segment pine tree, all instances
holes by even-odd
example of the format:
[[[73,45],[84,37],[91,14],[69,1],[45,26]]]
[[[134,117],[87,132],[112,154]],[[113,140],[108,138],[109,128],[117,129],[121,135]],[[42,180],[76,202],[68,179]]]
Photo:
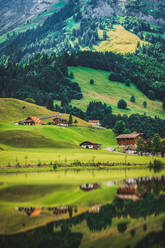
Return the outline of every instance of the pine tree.
[[[155,134],[152,139],[152,153],[155,154],[159,153],[160,152],[161,142],[159,134]]]
[[[69,116],[69,120],[70,121],[67,123],[71,125],[73,121],[71,112]]]
[[[54,110],[54,106],[53,99],[51,98],[49,98],[47,106],[47,110],[48,109],[53,111]]]

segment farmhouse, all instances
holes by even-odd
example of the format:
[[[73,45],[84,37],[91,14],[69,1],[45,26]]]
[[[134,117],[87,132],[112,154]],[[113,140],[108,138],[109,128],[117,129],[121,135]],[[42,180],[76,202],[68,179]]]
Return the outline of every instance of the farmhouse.
[[[56,118],[54,119],[53,120],[53,124],[59,126],[68,126],[68,121],[64,118]]]
[[[89,120],[88,123],[93,125],[100,126],[101,126],[100,123],[100,121],[98,120]]]
[[[144,134],[142,133],[132,132],[134,133],[128,134],[122,134],[116,137],[118,145],[121,146],[137,145],[138,139],[139,137],[144,138]]]
[[[42,123],[42,121],[40,120],[41,119],[35,116],[30,116],[25,120],[24,119],[23,124],[26,125],[41,125]]]
[[[80,145],[82,148],[93,149],[100,149],[101,144],[97,144],[89,141],[85,141],[80,144]]]

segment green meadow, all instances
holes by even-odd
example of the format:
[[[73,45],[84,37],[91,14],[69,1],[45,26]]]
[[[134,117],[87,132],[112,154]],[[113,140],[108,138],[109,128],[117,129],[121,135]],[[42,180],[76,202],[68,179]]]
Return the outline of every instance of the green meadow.
[[[72,127],[64,128],[66,127],[49,126],[45,125],[41,126],[20,126],[8,124],[0,124],[0,165],[3,166],[11,166],[10,167],[18,165],[18,167],[29,165],[35,165],[39,164],[43,165],[47,165],[57,162],[58,164],[67,165],[74,162],[94,163],[95,162],[110,163],[125,164],[123,163],[138,164],[148,164],[154,158],[152,157],[131,155],[127,155],[120,153],[116,153],[104,150],[93,150],[80,148],[80,143],[86,140],[89,140],[97,143],[102,144],[102,148],[109,147],[117,147],[116,139],[112,130],[104,129],[95,129],[88,127]],[[164,162],[165,158],[159,158]]]
[[[109,105],[111,105],[114,114],[126,114],[128,115],[137,113],[140,114],[145,114],[152,117],[158,116],[164,119],[165,117],[164,112],[162,108],[162,102],[158,101],[153,101],[148,98],[139,90],[138,90],[134,84],[131,84],[129,87],[124,84],[126,83],[115,82],[108,80],[109,72],[101,70],[97,70],[89,68],[83,67],[77,66],[79,67],[69,67],[69,71],[72,71],[74,75],[73,81],[78,82],[81,88],[84,97],[80,100],[72,100],[72,105],[80,108],[85,111],[87,106],[90,101],[99,101],[104,102]],[[128,108],[127,110],[118,109],[117,104],[120,99],[124,99],[127,102]],[[131,95],[135,97],[136,101],[135,103],[130,102]],[[147,108],[142,107],[145,100],[147,103]],[[90,79],[94,79],[94,83],[92,86],[90,83]]]

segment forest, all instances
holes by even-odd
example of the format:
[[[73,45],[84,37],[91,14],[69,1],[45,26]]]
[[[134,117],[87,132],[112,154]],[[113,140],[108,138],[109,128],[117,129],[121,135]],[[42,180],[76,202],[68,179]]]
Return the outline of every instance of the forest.
[[[47,105],[50,98],[54,99],[61,100],[65,97],[69,101],[72,99],[81,99],[82,95],[81,90],[79,86],[75,81],[74,83],[68,78],[66,78],[67,74],[67,67],[64,65],[57,62],[55,54],[48,55],[46,54],[36,54],[25,63],[16,63],[11,61],[7,58],[3,56],[1,59],[0,70],[0,97],[12,97],[24,100],[24,99],[29,98],[33,99],[32,102],[41,105]]]

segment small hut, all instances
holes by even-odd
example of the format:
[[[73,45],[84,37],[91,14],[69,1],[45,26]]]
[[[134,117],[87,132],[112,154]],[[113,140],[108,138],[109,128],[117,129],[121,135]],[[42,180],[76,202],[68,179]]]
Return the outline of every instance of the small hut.
[[[89,120],[88,123],[93,125],[100,126],[101,126],[100,123],[100,121],[98,120]]]
[[[96,150],[100,149],[101,144],[94,143],[90,141],[85,141],[83,142],[79,145],[83,148],[92,149],[96,149]]]
[[[62,126],[68,126],[68,122],[67,119],[63,118],[57,118],[53,119],[53,125]]]

